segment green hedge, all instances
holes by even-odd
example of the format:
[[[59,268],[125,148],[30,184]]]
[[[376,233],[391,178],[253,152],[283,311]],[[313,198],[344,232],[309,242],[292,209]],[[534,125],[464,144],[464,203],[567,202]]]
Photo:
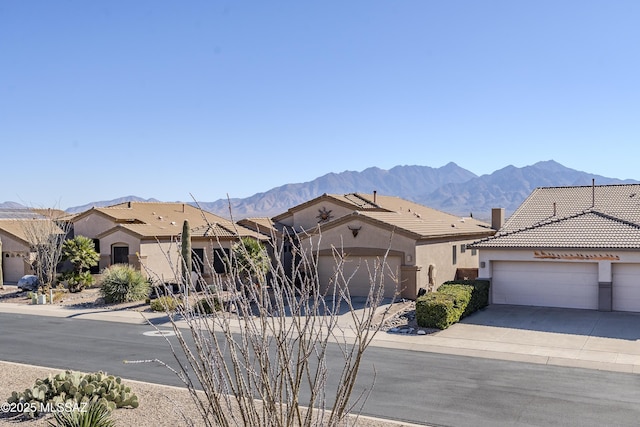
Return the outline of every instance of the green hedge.
[[[449,281],[440,286],[436,292],[429,293],[421,297],[416,300],[416,319],[419,326],[443,329],[478,310],[488,305],[489,291],[489,282],[485,280],[472,280],[470,281]]]

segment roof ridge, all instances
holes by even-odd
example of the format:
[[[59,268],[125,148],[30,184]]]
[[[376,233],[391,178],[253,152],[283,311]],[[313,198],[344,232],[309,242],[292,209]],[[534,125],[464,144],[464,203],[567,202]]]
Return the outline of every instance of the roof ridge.
[[[589,209],[590,212],[602,217],[608,219],[627,225],[640,229],[640,224],[636,223],[620,218],[614,216],[594,209]]]

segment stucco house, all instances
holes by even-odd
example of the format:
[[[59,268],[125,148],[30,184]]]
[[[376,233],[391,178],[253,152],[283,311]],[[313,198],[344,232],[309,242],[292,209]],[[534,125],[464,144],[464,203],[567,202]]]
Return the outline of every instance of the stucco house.
[[[34,273],[30,263],[33,257],[32,250],[27,230],[34,230],[38,229],[62,232],[51,219],[61,220],[66,213],[60,210],[44,209],[26,209],[0,209],[0,240],[2,244],[0,248],[2,267],[3,283],[14,284],[24,275]],[[34,221],[49,221],[46,227],[31,227],[26,223]]]
[[[23,220],[9,220],[5,219],[0,221],[0,240],[2,243],[1,249],[2,253],[2,268],[3,280],[5,284],[15,284],[23,275],[30,274],[34,274],[29,263],[30,254],[31,252],[29,243],[22,224]]]
[[[495,235],[475,243],[469,246],[480,251],[479,277],[491,280],[491,303],[496,304],[507,304],[621,311],[640,312],[640,185],[636,184],[536,188]]]
[[[457,277],[476,276],[478,265],[476,250],[467,250],[467,245],[479,239],[493,235],[495,231],[490,225],[471,218],[463,218],[433,209],[396,197],[374,194],[353,193],[341,195],[325,194],[294,207],[272,219],[271,226],[277,230],[288,228],[300,238],[300,245],[312,246],[317,256],[318,274],[322,285],[328,288],[334,280],[336,267],[335,254],[344,259],[344,275],[349,276],[355,272],[349,288],[351,295],[368,295],[370,287],[369,271],[377,266],[387,252],[385,275],[385,296],[390,297],[397,291],[401,297],[415,299],[420,288],[434,289],[443,282]],[[399,284],[397,290],[394,285],[394,276]]]
[[[192,248],[194,254],[194,267],[199,269],[206,282],[217,273],[224,273],[224,254],[229,252],[233,243],[244,237],[251,237],[260,240],[268,240],[266,236],[211,213],[204,211],[185,203],[143,202],[126,202],[106,207],[95,207],[76,216],[72,219],[75,235],[82,235],[93,239],[97,250],[100,255],[99,270],[117,263],[127,263],[139,269],[154,279],[168,283],[174,282],[178,271],[180,247],[178,243],[184,220],[190,221]]]

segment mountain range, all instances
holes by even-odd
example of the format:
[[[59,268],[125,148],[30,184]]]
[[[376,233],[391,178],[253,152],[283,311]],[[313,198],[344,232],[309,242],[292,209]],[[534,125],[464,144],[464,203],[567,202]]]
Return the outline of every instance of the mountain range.
[[[478,176],[452,162],[438,168],[426,166],[397,166],[388,170],[372,167],[359,172],[351,171],[327,174],[308,182],[288,184],[245,198],[223,199],[211,202],[197,202],[201,208],[225,217],[229,217],[230,207],[235,220],[247,217],[271,217],[284,212],[288,209],[325,193],[340,194],[358,192],[371,194],[375,190],[379,194],[398,196],[430,207],[461,216],[471,215],[480,219],[489,219],[491,208],[504,207],[508,217],[536,187],[557,186],[591,185],[593,180],[598,184],[640,183],[639,181],[605,177],[568,168],[554,161],[550,160],[519,168],[511,165],[489,174]],[[159,201],[155,199],[144,199],[134,196],[127,196],[115,200],[99,201],[67,209],[69,213],[81,212],[95,206],[106,206],[127,201]],[[15,202],[0,203],[0,208],[21,207]]]

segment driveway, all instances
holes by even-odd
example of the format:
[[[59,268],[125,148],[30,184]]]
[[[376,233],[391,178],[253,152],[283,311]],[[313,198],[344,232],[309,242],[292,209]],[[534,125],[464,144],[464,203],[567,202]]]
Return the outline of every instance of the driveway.
[[[640,313],[602,312],[587,310],[501,305],[491,305],[443,331],[425,336],[388,336],[394,334],[382,333],[376,338],[376,344],[387,346],[395,345],[414,350],[537,363],[625,372],[640,373]]]

